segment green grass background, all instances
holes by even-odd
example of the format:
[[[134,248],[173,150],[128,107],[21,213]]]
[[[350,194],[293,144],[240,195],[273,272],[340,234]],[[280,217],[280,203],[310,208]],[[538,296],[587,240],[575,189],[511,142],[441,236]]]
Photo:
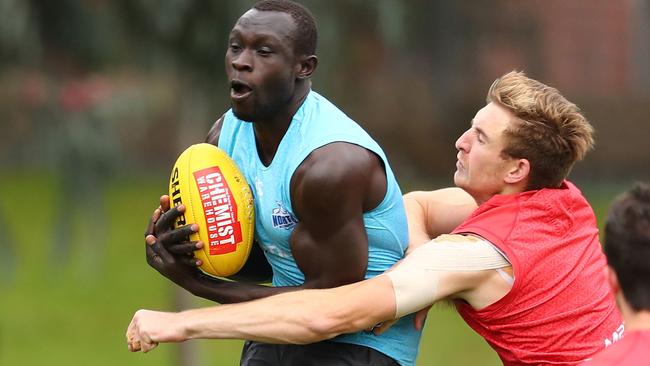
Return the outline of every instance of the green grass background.
[[[83,202],[58,202],[60,184],[54,175],[22,173],[18,175],[0,175],[0,231],[0,366],[19,365],[150,365],[163,366],[176,364],[177,345],[162,345],[149,354],[132,354],[127,351],[124,334],[133,313],[140,308],[172,310],[173,286],[147,266],[144,255],[142,235],[147,219],[165,185],[151,185],[152,179],[119,177],[112,179],[106,184],[104,214],[101,207],[87,207]],[[430,312],[420,349],[417,365],[500,365],[498,358],[488,345],[464,324],[452,309],[438,305]],[[190,341],[200,365],[237,365],[242,341]],[[52,244],[58,217],[64,217],[71,228],[71,255],[66,264],[52,259]],[[584,190],[600,218],[619,187],[612,184]],[[209,302],[197,299],[191,306],[207,306]],[[165,183],[165,176],[157,180]]]

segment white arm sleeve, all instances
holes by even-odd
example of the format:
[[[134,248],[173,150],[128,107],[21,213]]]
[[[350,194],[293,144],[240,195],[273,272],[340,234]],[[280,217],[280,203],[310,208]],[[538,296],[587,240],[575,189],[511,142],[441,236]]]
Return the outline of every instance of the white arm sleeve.
[[[459,235],[443,235],[418,247],[393,269],[386,273],[392,282],[396,300],[396,318],[412,313],[432,304],[439,299],[437,294],[439,277],[439,271],[473,271],[494,269],[506,267],[511,265],[505,257],[490,243],[483,239],[471,236]]]

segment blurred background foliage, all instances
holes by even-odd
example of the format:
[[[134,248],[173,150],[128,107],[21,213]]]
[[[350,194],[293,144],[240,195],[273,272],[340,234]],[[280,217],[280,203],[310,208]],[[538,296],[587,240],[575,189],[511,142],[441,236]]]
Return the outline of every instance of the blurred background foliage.
[[[238,16],[254,2],[241,0],[58,0],[0,0],[0,226],[0,365],[71,364],[109,365],[120,364],[237,364],[240,342],[191,342],[194,351],[177,352],[177,346],[165,346],[148,355],[128,355],[122,336],[134,310],[140,307],[167,309],[208,304],[183,295],[145,265],[141,234],[159,195],[166,190],[168,171],[180,150],[204,138],[210,126],[229,106],[223,60],[228,33]],[[637,180],[649,180],[650,144],[650,0],[445,1],[403,0],[304,0],[319,21],[319,67],[314,78],[314,89],[327,96],[373,135],[386,150],[404,191],[450,186],[455,160],[454,142],[483,103],[491,81],[514,68],[554,86],[583,108],[597,130],[597,148],[572,172],[601,217],[614,193]],[[431,312],[418,364],[499,364],[492,351],[445,307]]]

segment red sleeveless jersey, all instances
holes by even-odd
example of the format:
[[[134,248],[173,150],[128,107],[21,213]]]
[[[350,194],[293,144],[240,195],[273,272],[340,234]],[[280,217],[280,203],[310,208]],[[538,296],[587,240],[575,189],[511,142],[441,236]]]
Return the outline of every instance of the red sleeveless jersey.
[[[650,365],[650,329],[639,330],[627,332],[622,340],[596,355],[591,361],[585,363],[584,366],[609,366],[613,365],[620,366],[637,366]]]
[[[497,195],[483,204],[453,232],[457,234],[470,233],[485,238],[505,253],[513,268],[515,280],[509,293],[498,301],[478,311],[463,301],[456,301],[457,309],[466,322],[494,348],[505,365],[576,364],[594,355],[622,333],[622,321],[609,287],[604,270],[606,262],[599,240],[595,217],[592,209],[581,193],[572,183],[565,181],[560,188],[529,191],[514,195]]]

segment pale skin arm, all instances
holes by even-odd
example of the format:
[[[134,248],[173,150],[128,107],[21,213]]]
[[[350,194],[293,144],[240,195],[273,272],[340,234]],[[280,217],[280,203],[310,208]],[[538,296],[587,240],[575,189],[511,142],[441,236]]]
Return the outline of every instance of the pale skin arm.
[[[127,331],[130,350],[135,351],[139,348],[136,341],[140,341],[145,352],[157,343],[164,342],[177,342],[199,338],[222,339],[245,339],[265,342],[306,344],[333,337],[342,333],[363,329],[373,323],[385,318],[390,318],[395,311],[395,306],[390,279],[383,277],[325,290],[306,290],[290,293],[285,293],[249,302],[171,313],[140,310],[136,313]]]
[[[466,192],[459,188],[452,187],[440,189],[432,191],[415,191],[407,193],[403,197],[409,225],[409,246],[407,255],[420,245],[427,242],[440,235],[450,233],[472,213],[477,207],[475,200]]]
[[[443,234],[450,233],[468,217],[477,207],[476,201],[466,192],[459,188],[452,187],[429,191],[415,191],[404,194],[403,198],[408,221],[409,243],[406,255],[408,255],[419,246]],[[427,307],[417,313],[414,319],[416,329],[422,329],[429,307]],[[396,320],[384,322],[372,328],[373,332],[378,335],[384,332],[392,326]]]
[[[331,338],[340,334],[359,331],[379,322],[393,319],[395,315],[395,297],[391,280],[383,275],[368,280],[331,289],[317,290],[306,290],[278,295],[245,303],[219,306],[174,313],[140,310],[135,313],[126,333],[129,350],[147,352],[163,342],[180,342],[190,339],[245,339],[265,342],[305,344]],[[466,298],[470,303],[483,301],[481,289],[486,283],[494,280],[494,271],[452,271],[440,273],[440,281],[434,301],[446,298]]]

